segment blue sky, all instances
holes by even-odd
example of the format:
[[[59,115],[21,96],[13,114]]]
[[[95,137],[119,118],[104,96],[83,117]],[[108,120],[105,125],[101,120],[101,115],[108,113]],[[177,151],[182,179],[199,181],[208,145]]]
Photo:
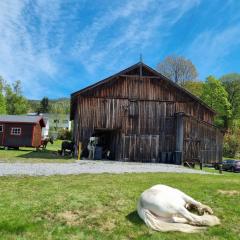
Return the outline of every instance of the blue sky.
[[[0,75],[10,82],[20,79],[23,85],[23,94],[30,99],[39,99],[46,95],[51,98],[68,97],[71,93],[117,72],[139,61],[139,56],[142,52],[144,62],[154,68],[167,56],[172,54],[184,56],[192,61],[198,69],[199,79],[203,80],[210,74],[218,77],[229,72],[239,72],[240,40],[240,0],[140,0],[47,0],[1,0],[0,5]]]

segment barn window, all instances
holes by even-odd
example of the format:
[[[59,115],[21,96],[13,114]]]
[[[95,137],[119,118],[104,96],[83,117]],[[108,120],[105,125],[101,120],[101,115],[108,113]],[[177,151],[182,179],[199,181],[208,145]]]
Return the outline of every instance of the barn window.
[[[11,135],[21,135],[21,128],[11,128]]]
[[[4,132],[3,131],[3,125],[0,125],[0,133]]]

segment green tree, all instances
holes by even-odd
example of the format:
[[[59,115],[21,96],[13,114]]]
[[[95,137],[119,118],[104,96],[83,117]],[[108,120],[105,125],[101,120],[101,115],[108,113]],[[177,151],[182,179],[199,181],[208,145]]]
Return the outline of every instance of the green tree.
[[[29,110],[29,111],[33,113],[38,113],[36,112],[40,111],[40,102],[37,100],[28,100]]]
[[[169,56],[165,58],[162,62],[158,64],[157,69],[157,70],[165,76],[169,78],[177,83],[181,85],[185,83],[187,81],[193,81],[197,79],[198,74],[196,68],[192,62],[191,61],[180,56],[176,56],[172,55],[174,56]]]
[[[237,120],[233,120],[231,126],[231,127],[226,133],[224,136],[223,153],[225,157],[239,157],[240,147],[240,121],[239,119]]]
[[[231,105],[228,100],[228,94],[221,82],[214,77],[213,76],[209,76],[203,86],[203,90],[201,98],[204,101],[217,112],[217,116],[215,121],[216,125],[223,127],[227,129],[228,129],[228,119],[231,117],[232,113],[231,109]]]
[[[65,114],[69,114],[70,110],[70,103],[69,99],[60,100],[62,99],[58,100],[52,100],[51,102],[50,113]]]
[[[201,96],[203,92],[203,88],[204,82],[200,81],[188,81],[186,82],[182,85],[186,90],[187,90],[196,96],[201,97]]]
[[[39,108],[40,112],[44,113],[48,113],[49,111],[49,99],[46,97],[45,97],[41,100],[40,105],[40,110]]]
[[[62,108],[61,104],[53,103],[52,102],[51,107],[50,113],[57,115],[59,114],[63,114],[64,113],[64,109]]]
[[[25,114],[27,113],[29,107],[27,99],[22,96],[21,86],[21,82],[19,80],[15,82],[14,82],[12,86],[8,84],[5,86],[6,104],[7,113],[12,115]]]
[[[0,75],[0,114],[6,114],[6,102],[4,94],[4,81],[2,77]]]
[[[240,119],[240,74],[234,73],[230,73],[232,74],[227,74],[221,77],[220,80],[228,94],[228,101],[230,102],[232,110],[232,115],[229,121],[232,124],[234,120],[239,119]]]

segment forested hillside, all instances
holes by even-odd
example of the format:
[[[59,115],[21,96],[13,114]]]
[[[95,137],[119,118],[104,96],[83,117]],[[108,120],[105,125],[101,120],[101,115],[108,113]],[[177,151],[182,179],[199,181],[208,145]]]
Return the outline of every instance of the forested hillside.
[[[41,100],[28,100],[29,106],[29,111],[32,112],[41,112],[54,113],[65,114],[69,114],[70,110],[70,99],[68,98],[49,99],[46,97]]]

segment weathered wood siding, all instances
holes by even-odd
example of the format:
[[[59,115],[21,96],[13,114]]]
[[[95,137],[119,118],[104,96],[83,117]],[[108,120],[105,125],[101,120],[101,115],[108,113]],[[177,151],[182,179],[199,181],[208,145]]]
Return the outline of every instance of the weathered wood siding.
[[[129,76],[118,77],[110,82],[85,92],[80,95],[87,97],[101,98],[124,99],[136,99],[152,101],[162,101],[166,106],[166,111],[179,112],[183,112],[189,115],[191,115],[203,121],[211,123],[213,122],[214,114],[210,111],[202,106],[199,102],[193,100],[186,94],[178,90],[158,77],[149,77]]]
[[[96,128],[101,129],[119,129],[119,150],[117,154],[119,159],[142,161],[159,161],[159,152],[173,152],[175,148],[175,122],[174,111],[171,103],[167,103],[155,101],[142,101],[122,99],[87,98],[83,97],[79,98],[78,109],[76,113],[74,126],[76,134],[75,137],[76,142],[79,138],[85,145]],[[147,153],[151,152],[151,156]]]
[[[221,138],[219,134],[219,130],[211,125],[214,118],[214,112],[192,97],[184,91],[175,87],[160,77],[153,74],[148,76],[125,75],[117,76],[96,86],[88,88],[79,94],[73,95],[71,100],[72,116],[74,120],[74,140],[77,144],[80,140],[85,147],[95,129],[114,129],[116,133],[115,139],[117,147],[116,152],[116,160],[137,161],[162,162],[175,163],[176,152],[182,151],[179,146],[184,145],[188,138],[195,138],[201,141],[201,152],[197,151],[196,155],[200,154],[206,162],[210,161],[215,158],[210,157],[214,154],[216,161],[220,158]],[[175,115],[180,112],[192,117],[195,121],[188,117],[184,121],[183,134],[177,134],[179,128]],[[184,136],[184,144],[178,141],[179,136]],[[183,157],[188,157],[187,153],[183,153]],[[210,142],[212,146],[206,144]],[[194,157],[193,153],[190,157]],[[218,139],[216,135],[219,135]]]
[[[217,161],[221,161],[222,157],[222,151],[223,133],[220,132],[219,129],[207,123],[197,120],[192,117],[184,116],[184,143],[183,160],[188,160],[190,161],[195,159],[201,161],[204,163],[212,163]]]

